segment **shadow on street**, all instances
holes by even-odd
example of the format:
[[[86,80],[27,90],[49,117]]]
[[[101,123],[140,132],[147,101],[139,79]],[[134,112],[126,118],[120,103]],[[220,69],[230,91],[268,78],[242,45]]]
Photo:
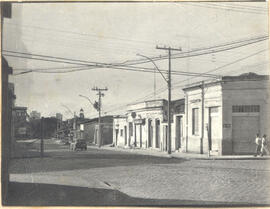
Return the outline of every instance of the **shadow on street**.
[[[102,151],[91,150],[86,152],[68,153],[64,155],[60,155],[56,153],[45,154],[44,158],[35,157],[31,158],[13,159],[11,163],[10,173],[25,173],[57,171],[72,170],[80,169],[101,168],[107,167],[126,166],[144,165],[163,164],[181,163],[187,160],[183,159],[165,158],[150,156],[145,156],[141,155],[112,152],[105,153]]]
[[[28,148],[22,157],[18,157],[13,159],[11,163],[10,169],[10,173],[26,173],[41,172],[60,171],[81,169],[100,168],[105,167],[128,166],[144,165],[163,164],[181,163],[185,161],[185,159],[167,158],[152,156],[134,154],[116,151],[94,149],[90,149],[86,151],[79,151],[75,152],[69,150],[68,146],[64,145],[45,145],[45,151],[43,159],[39,157],[38,148],[38,143],[34,146],[31,146],[32,150]],[[33,152],[33,147],[35,149]]]
[[[116,190],[105,189],[89,188],[78,187],[57,185],[48,184],[26,183],[21,183],[11,182],[9,187],[8,200],[5,205],[10,206],[110,206],[169,206],[167,205],[176,206],[251,206],[251,205],[235,203],[230,203],[203,201],[185,200],[163,199],[151,199],[137,198],[131,197],[127,195]]]

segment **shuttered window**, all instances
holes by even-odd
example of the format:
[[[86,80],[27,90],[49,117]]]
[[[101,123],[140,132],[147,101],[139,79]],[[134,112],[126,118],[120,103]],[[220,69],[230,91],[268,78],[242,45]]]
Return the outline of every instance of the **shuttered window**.
[[[198,135],[199,133],[199,122],[198,118],[199,120],[198,116],[200,115],[198,115],[199,111],[198,110],[200,109],[196,108],[193,108],[192,111],[192,134],[194,135]]]

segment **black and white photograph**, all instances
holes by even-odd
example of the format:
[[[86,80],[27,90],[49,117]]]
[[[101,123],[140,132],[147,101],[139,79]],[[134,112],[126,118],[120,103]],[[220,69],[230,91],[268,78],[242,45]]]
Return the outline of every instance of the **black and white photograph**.
[[[1,76],[2,86],[1,137],[1,184],[2,206],[76,206],[191,207],[251,207],[270,206],[270,170],[269,49],[269,1],[69,1],[7,2],[1,1]]]

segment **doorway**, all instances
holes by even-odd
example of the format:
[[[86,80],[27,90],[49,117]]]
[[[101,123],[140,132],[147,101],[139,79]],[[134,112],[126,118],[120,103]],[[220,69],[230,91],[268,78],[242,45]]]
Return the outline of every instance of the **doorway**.
[[[140,126],[140,147],[142,147],[142,125],[140,123],[139,128]]]
[[[116,131],[115,135],[116,133],[116,138],[115,145],[119,144],[118,143],[118,141],[119,129],[114,130]]]
[[[168,134],[168,127],[169,126],[165,125],[163,127],[163,151],[167,151],[167,140],[168,136],[167,138]]]
[[[134,147],[137,147],[137,126],[135,123],[134,128]]]
[[[220,123],[219,124],[218,111],[218,107],[210,107],[209,110],[209,128],[208,132],[209,142],[209,149],[212,151],[218,151],[218,147],[219,131],[219,127],[218,127]]]
[[[181,144],[183,136],[183,121],[182,116],[176,116],[176,127],[175,132],[176,130],[175,146],[175,150],[179,150],[177,149],[181,148]]]
[[[157,119],[156,122],[156,148],[160,148],[160,120]]]
[[[150,118],[148,121],[148,147],[152,147],[153,137],[153,130],[152,121]]]
[[[124,126],[124,135],[125,141],[125,145],[127,145],[127,126]]]

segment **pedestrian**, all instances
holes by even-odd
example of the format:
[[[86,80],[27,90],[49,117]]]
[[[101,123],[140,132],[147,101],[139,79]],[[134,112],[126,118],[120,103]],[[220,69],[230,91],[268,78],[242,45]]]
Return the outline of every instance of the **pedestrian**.
[[[255,139],[256,147],[255,154],[254,155],[255,157],[260,154],[261,150],[261,139],[259,134],[257,134]]]
[[[261,156],[265,155],[264,154],[264,150],[266,154],[269,155],[269,151],[267,147],[267,142],[266,135],[264,134],[261,140]]]

